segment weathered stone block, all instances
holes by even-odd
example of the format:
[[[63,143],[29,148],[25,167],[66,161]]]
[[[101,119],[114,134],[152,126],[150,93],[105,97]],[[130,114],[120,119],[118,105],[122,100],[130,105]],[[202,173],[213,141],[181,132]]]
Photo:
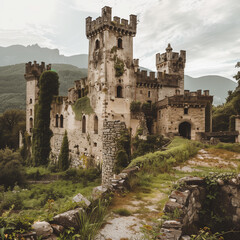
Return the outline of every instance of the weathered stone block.
[[[72,200],[74,201],[72,202],[80,203],[81,202],[87,207],[89,207],[91,204],[91,202],[80,193],[79,193],[75,196],[74,196]]]
[[[35,222],[32,226],[33,230],[35,231],[37,236],[39,237],[46,238],[50,236],[53,232],[53,230],[51,226],[48,222],[44,221],[42,222]]]
[[[190,195],[190,191],[181,192],[179,191],[173,191],[170,196],[170,198],[175,199],[176,199],[176,202],[182,205],[186,205],[187,203],[188,198]]]

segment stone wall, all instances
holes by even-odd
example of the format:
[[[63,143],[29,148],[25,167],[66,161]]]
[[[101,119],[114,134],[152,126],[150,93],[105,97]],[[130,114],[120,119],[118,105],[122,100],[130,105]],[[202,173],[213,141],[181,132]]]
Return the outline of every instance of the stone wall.
[[[190,239],[189,235],[194,234],[198,231],[199,227],[208,226],[209,222],[204,222],[202,216],[200,214],[206,201],[208,193],[206,179],[197,177],[184,177],[178,181],[179,190],[174,190],[169,197],[169,200],[164,207],[164,211],[166,215],[170,216],[171,220],[168,220],[163,223],[160,233],[160,239],[167,240]],[[223,180],[219,177],[215,177],[217,192],[218,190],[217,198],[212,201],[212,205],[218,206],[224,214],[224,222],[221,223],[226,227],[230,226],[228,230],[240,230],[240,198],[239,200],[240,192],[240,174],[236,178],[232,177],[227,180]],[[224,176],[223,179],[227,179]]]
[[[116,147],[117,140],[120,136],[121,135],[121,131],[126,128],[126,126],[124,122],[116,121],[104,121],[103,126],[103,138],[102,136],[103,142],[103,154],[102,175],[102,185],[106,185],[110,183],[110,180],[113,176],[114,164],[116,157],[117,148]]]

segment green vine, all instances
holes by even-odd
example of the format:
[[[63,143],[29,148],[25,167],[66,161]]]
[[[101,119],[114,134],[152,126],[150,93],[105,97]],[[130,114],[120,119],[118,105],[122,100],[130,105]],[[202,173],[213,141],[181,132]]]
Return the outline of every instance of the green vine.
[[[114,56],[115,62],[114,66],[115,70],[115,76],[117,77],[121,77],[123,75],[124,71],[124,64],[123,60],[119,59],[121,58],[115,57]]]

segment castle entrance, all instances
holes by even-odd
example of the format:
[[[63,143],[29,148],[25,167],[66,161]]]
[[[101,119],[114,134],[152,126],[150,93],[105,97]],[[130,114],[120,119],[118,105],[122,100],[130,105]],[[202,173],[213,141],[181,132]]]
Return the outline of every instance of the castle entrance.
[[[182,122],[179,126],[179,132],[180,136],[185,137],[183,138],[191,139],[191,124],[187,122]]]

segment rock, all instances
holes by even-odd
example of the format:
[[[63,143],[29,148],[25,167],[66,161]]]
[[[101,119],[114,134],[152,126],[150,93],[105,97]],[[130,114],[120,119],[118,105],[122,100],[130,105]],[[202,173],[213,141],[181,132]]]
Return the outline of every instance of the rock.
[[[160,234],[159,239],[164,240],[179,240],[182,234],[182,231],[180,230],[175,229],[171,229],[161,228],[160,232],[161,236]]]
[[[75,196],[74,196],[72,200],[74,200],[72,201],[78,203],[83,202],[87,208],[88,207],[91,205],[91,202],[80,193],[79,193]]]
[[[18,235],[19,239],[32,240],[33,240],[37,239],[37,235],[36,232],[27,232],[29,233],[24,233],[19,235],[19,237]]]
[[[179,182],[184,182],[188,185],[204,185],[205,182],[203,178],[198,177],[194,177],[190,176],[189,177],[185,177],[180,179]]]
[[[108,191],[108,188],[107,188],[103,186],[98,186],[94,188],[92,194],[93,201],[94,200],[96,200],[100,198],[104,197],[104,195],[106,195]]]
[[[165,221],[162,226],[164,228],[168,228],[181,229],[182,228],[182,224],[180,222],[173,220],[167,220],[169,221]]]
[[[185,236],[182,236],[180,240],[191,240],[191,237],[187,235],[183,235]]]
[[[123,173],[123,172],[118,175],[123,179],[127,178],[128,176],[128,174],[127,173]]]
[[[187,203],[188,198],[190,194],[190,191],[186,191],[182,192],[178,191],[173,191],[170,196],[171,199],[176,199],[176,202],[182,205],[186,205]]]
[[[37,236],[39,237],[46,238],[50,236],[53,232],[53,230],[51,226],[48,222],[42,221],[44,222],[35,222],[32,226],[33,230],[35,231]]]
[[[168,201],[165,206],[164,208],[164,212],[166,212],[173,213],[176,208],[180,210],[183,209],[183,205],[180,204],[176,202]]]
[[[50,236],[45,239],[47,240],[57,240],[59,238],[54,234],[50,235]]]
[[[218,185],[223,186],[224,185],[224,181],[220,179],[217,179],[217,181]]]
[[[71,210],[57,215],[53,217],[53,223],[55,223],[59,225],[61,225],[65,228],[73,227],[77,227],[77,215],[83,211],[83,209],[81,208],[76,208],[78,209]]]
[[[58,235],[62,233],[64,231],[64,227],[60,225],[55,224],[51,224],[52,229],[53,227],[53,232]]]

